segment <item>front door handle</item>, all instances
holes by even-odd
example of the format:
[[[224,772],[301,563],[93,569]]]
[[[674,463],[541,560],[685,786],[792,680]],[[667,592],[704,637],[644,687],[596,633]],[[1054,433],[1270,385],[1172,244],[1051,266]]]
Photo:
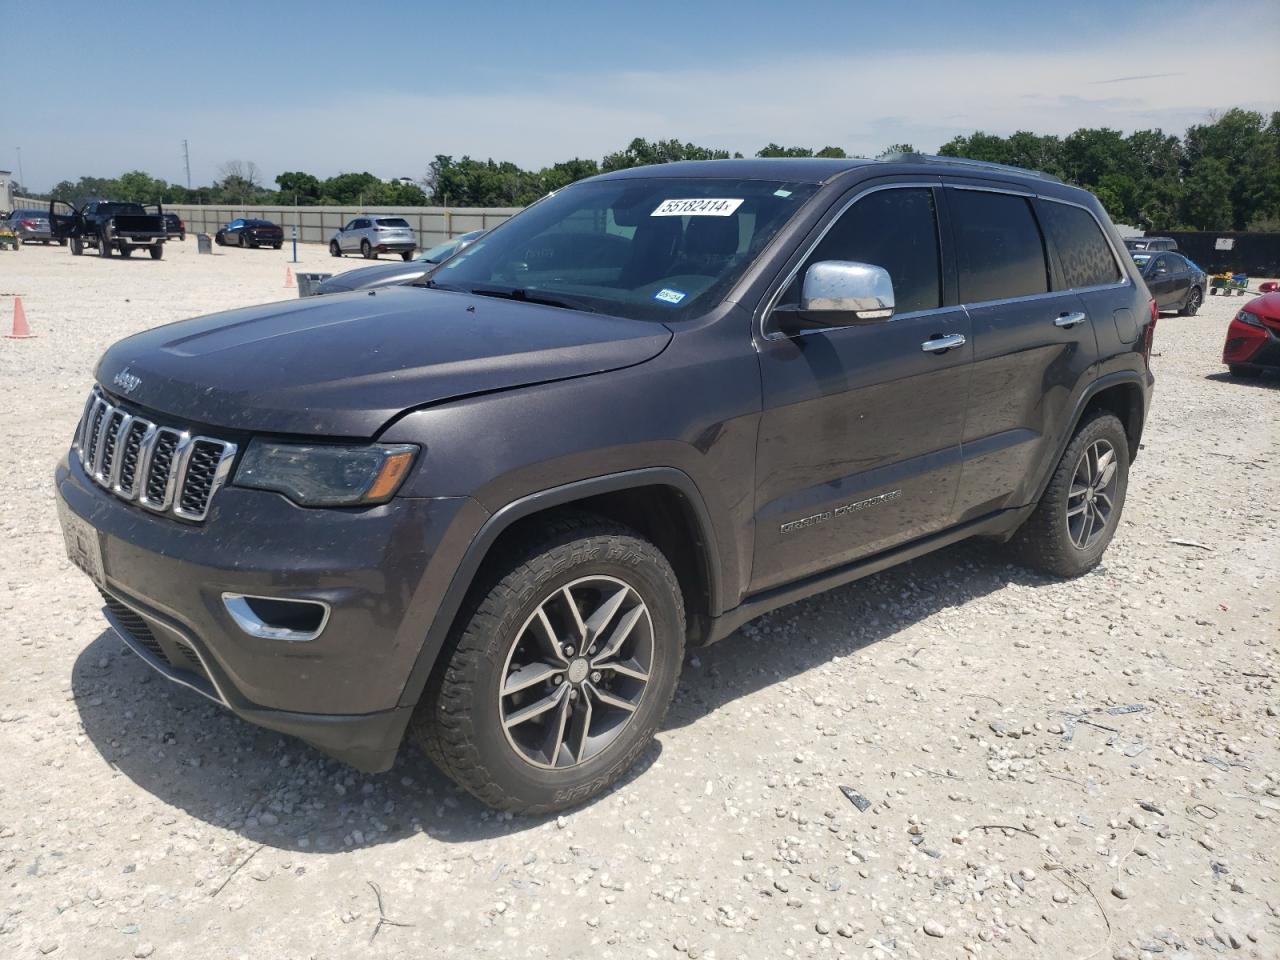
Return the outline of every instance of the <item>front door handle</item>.
[[[921,346],[921,349],[926,352],[940,352],[964,345],[967,342],[965,336],[961,334],[951,334],[924,341]]]
[[[1070,328],[1087,321],[1087,315],[1082,312],[1074,312],[1070,313],[1065,313],[1055,318],[1054,325],[1063,328]]]

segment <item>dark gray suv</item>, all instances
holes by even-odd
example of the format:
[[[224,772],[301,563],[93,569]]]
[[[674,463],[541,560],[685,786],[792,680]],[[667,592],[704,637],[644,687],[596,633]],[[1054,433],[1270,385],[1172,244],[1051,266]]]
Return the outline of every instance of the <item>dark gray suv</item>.
[[[1005,539],[1027,563],[1056,576],[1076,576],[1096,565],[1117,528],[1151,393],[1152,302],[1114,228],[1093,196],[1048,177],[993,165],[911,156],[888,162],[816,159],[689,162],[620,171],[575,184],[539,202],[452,258],[419,284],[278,303],[175,323],[120,341],[104,354],[70,452],[55,473],[67,550],[102,591],[110,624],[148,665],[257,724],[298,736],[364,771],[388,769],[406,732],[455,780],[490,805],[527,812],[563,809],[607,789],[646,749],[673,695],[686,647],[714,642],[761,613],[971,536]]]

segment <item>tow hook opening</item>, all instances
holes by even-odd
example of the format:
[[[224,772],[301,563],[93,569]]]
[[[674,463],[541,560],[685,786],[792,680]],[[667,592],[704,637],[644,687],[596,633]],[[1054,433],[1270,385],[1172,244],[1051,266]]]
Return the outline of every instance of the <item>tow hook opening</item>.
[[[324,602],[227,593],[222,593],[222,601],[227,611],[240,629],[252,636],[289,642],[306,642],[316,639],[324,629],[330,614],[330,606]]]

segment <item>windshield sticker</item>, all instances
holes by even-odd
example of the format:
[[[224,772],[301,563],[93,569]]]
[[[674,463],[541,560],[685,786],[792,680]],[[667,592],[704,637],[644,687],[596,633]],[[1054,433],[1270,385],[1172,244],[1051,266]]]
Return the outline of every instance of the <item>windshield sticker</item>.
[[[779,189],[774,192],[774,196],[781,198],[786,198],[791,197],[792,191],[784,189]]]
[[[731,216],[743,202],[743,198],[692,198],[688,199],[671,199],[664,201],[652,212],[651,216],[715,216],[724,217]]]
[[[685,292],[670,288],[664,288],[654,295],[653,299],[673,305],[679,304],[687,295]]]

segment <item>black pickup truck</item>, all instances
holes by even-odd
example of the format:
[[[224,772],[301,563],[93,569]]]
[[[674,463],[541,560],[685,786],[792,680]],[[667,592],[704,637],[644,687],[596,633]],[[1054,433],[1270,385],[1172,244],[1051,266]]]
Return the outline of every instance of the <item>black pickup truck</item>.
[[[129,257],[135,249],[146,248],[153,259],[160,260],[168,233],[163,211],[157,206],[157,214],[149,214],[141,204],[128,202],[92,201],[80,207],[52,200],[49,209],[49,223],[55,238],[69,240],[72,255],[82,255],[86,246],[96,248],[100,256],[109,257],[115,249],[122,257]]]

